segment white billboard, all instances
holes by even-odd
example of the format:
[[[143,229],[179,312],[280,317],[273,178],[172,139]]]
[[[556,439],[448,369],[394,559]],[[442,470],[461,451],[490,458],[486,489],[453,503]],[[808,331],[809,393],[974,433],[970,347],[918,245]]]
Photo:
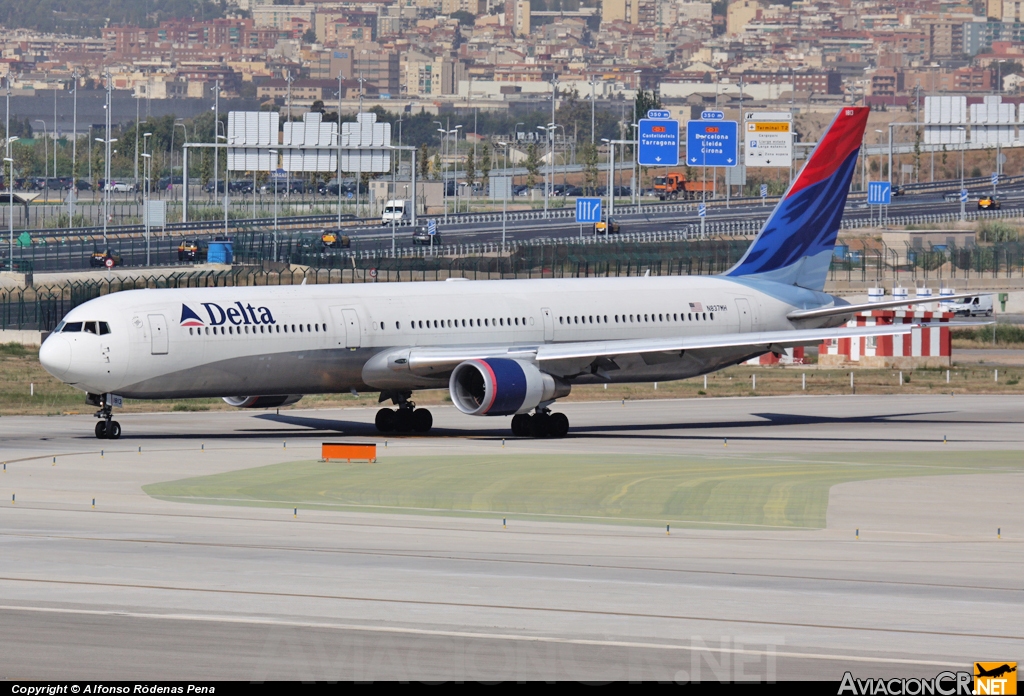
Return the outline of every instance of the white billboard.
[[[228,113],[227,141],[228,145],[227,164],[229,171],[271,171],[276,165],[266,148],[276,147],[279,122],[279,114],[275,112],[232,112]]]
[[[793,139],[792,116],[789,112],[747,112],[745,120],[745,150],[744,163],[746,167],[773,167],[790,168],[793,160]]]

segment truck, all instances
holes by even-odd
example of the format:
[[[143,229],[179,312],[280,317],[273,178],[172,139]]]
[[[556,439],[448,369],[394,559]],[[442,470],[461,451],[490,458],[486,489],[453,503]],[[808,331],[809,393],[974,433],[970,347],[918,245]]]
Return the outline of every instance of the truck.
[[[714,187],[712,182],[688,181],[684,172],[668,172],[667,174],[654,177],[654,189],[660,200],[693,199],[700,197],[702,193],[714,191]]]
[[[386,226],[392,224],[401,225],[408,224],[411,220],[412,206],[412,202],[408,200],[387,200],[382,213],[382,225]]]

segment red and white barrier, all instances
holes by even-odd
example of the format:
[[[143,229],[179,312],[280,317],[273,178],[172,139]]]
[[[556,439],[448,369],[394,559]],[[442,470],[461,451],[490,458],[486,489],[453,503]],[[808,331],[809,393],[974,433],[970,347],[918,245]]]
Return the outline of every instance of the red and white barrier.
[[[916,328],[906,335],[833,339],[819,345],[819,364],[836,365],[855,363],[865,367],[948,366],[951,361],[951,339],[949,326]],[[859,313],[846,324],[850,327],[882,326],[923,322],[947,324],[954,315],[950,312],[911,310],[873,310]]]

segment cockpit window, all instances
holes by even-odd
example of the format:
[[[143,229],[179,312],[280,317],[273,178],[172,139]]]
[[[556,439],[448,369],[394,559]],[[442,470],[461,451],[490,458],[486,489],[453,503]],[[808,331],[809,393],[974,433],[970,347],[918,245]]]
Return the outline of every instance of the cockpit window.
[[[111,331],[108,322],[98,322],[99,326],[99,335],[106,335],[111,333]]]
[[[98,330],[97,323],[93,321],[88,322],[83,322],[83,331],[94,334],[98,334]]]
[[[66,323],[66,322],[62,321],[54,328],[54,333],[58,333],[61,332],[64,327]]]
[[[83,324],[82,322],[68,322],[64,327],[62,332],[81,332]]]

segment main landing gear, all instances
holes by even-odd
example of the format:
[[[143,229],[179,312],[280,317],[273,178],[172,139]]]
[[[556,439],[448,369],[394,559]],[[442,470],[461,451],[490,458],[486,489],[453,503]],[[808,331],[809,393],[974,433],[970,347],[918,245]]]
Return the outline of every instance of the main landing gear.
[[[567,435],[569,428],[568,418],[563,413],[553,413],[546,409],[539,409],[533,414],[518,414],[513,416],[511,425],[513,434],[517,436],[539,438],[546,437],[561,438]]]
[[[429,410],[415,407],[415,403],[408,399],[412,392],[406,392],[401,394],[389,395],[382,394],[381,400],[389,397],[398,405],[398,409],[381,408],[375,416],[375,425],[379,432],[386,433],[394,432],[403,433],[412,432],[422,434],[428,433],[432,427],[433,419]]]
[[[116,421],[112,420],[112,406],[104,396],[101,402],[101,409],[95,413],[95,417],[101,419],[96,423],[95,430],[95,436],[99,439],[108,439],[115,440],[120,438],[122,432],[120,424]]]

